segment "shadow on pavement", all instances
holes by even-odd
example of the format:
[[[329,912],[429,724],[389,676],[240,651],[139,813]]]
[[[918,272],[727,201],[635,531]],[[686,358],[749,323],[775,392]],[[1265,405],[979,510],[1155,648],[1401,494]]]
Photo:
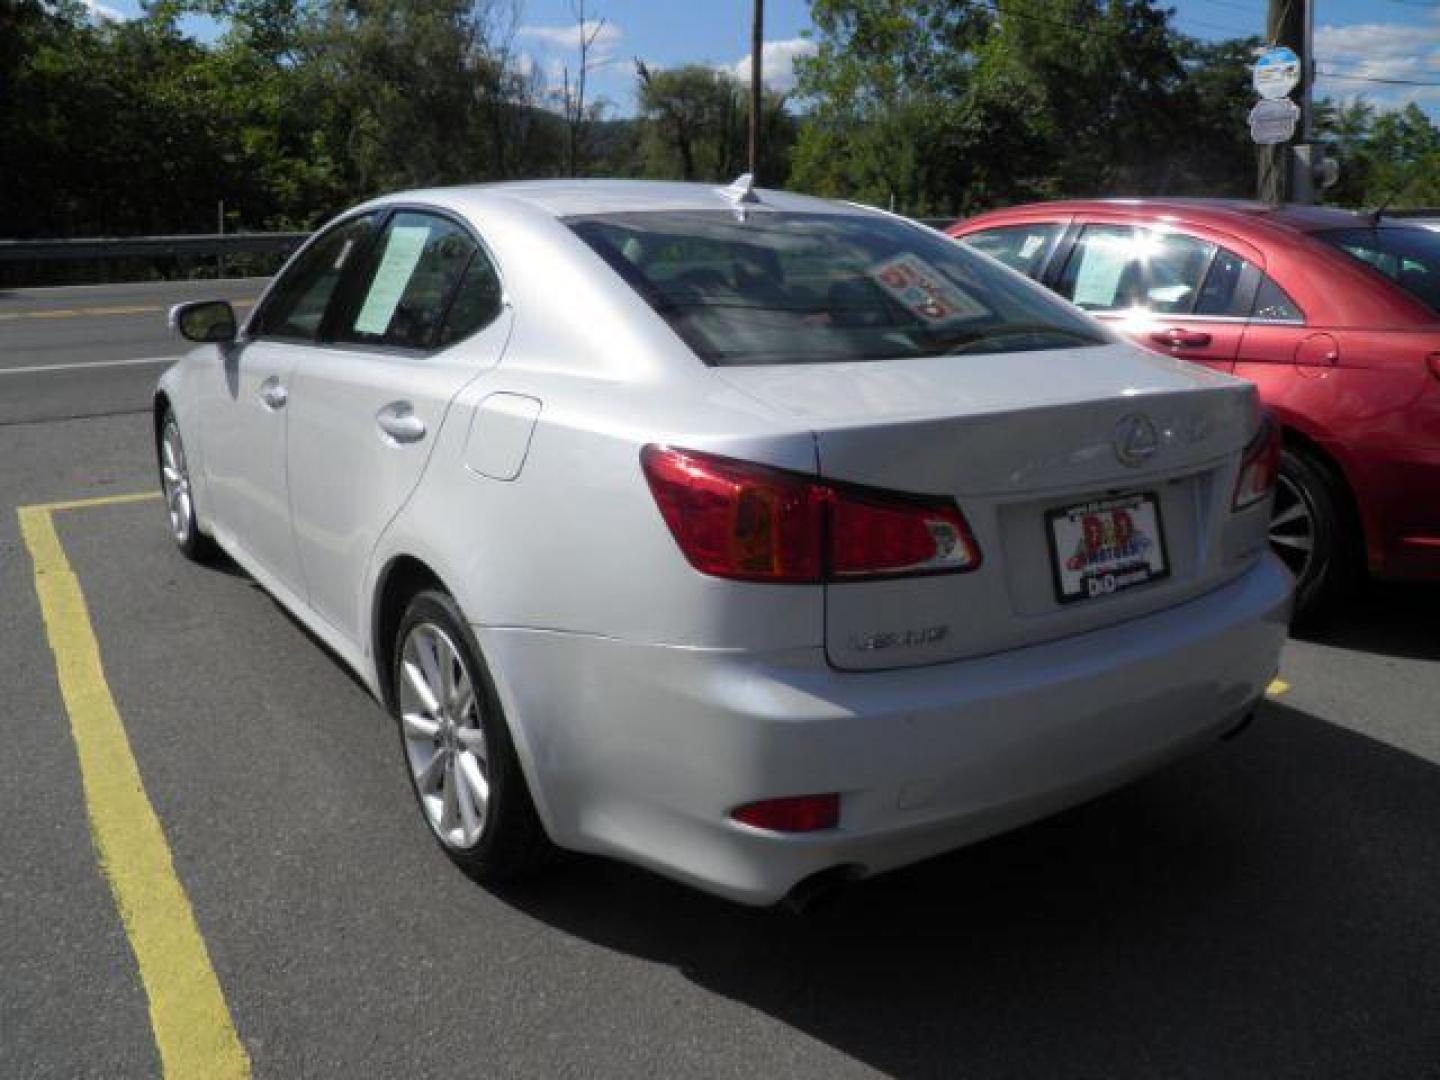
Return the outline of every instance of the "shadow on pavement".
[[[1424,583],[1392,583],[1370,582],[1321,626],[1297,635],[1302,640],[1329,646],[1411,659],[1440,659],[1440,585]]]
[[[1440,1050],[1440,767],[1283,706],[1268,703],[1247,735],[1060,817],[853,888],[834,907],[809,920],[733,906],[600,859],[573,859],[507,902],[550,925],[603,946],[676,967],[697,984],[771,1016],[885,1073],[901,1076],[1157,1077],[1437,1076]]]

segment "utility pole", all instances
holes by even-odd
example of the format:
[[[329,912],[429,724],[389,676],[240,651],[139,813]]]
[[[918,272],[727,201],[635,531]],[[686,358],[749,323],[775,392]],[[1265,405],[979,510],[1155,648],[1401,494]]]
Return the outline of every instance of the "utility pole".
[[[1289,47],[1300,59],[1299,106],[1301,110],[1300,127],[1301,142],[1308,148],[1302,155],[1289,143],[1259,146],[1258,188],[1261,200],[1274,205],[1289,201],[1313,202],[1313,185],[1309,173],[1308,145],[1312,136],[1311,86],[1313,79],[1313,64],[1311,44],[1313,33],[1313,0],[1269,0],[1266,30],[1267,45]]]
[[[750,99],[748,145],[748,166],[755,183],[759,184],[760,150],[760,117],[762,102],[763,0],[753,0]]]
[[[1308,205],[1314,204],[1316,168],[1313,117],[1313,84],[1317,61],[1314,55],[1314,16],[1315,0],[1297,0],[1303,9],[1303,49],[1300,53],[1302,78],[1299,88],[1301,115],[1301,146],[1296,147],[1292,157],[1292,201]]]

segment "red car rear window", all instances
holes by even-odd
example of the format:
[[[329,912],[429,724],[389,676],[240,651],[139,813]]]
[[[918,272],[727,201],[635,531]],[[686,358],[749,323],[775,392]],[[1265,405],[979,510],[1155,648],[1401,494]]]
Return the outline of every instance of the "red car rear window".
[[[1319,232],[1316,236],[1381,273],[1436,312],[1440,314],[1440,233],[1421,228],[1402,227],[1394,228],[1350,229]]]

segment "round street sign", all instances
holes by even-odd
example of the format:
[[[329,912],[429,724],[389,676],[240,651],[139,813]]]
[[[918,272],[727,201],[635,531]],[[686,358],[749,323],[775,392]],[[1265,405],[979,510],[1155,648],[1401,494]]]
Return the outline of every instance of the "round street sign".
[[[1256,103],[1249,115],[1249,122],[1252,139],[1257,144],[1270,145],[1288,142],[1294,137],[1296,125],[1300,115],[1300,108],[1287,97],[1276,100],[1263,100]]]
[[[1262,98],[1269,100],[1285,98],[1300,82],[1300,60],[1296,53],[1288,47],[1269,48],[1260,55],[1254,66],[1252,73],[1253,86]]]

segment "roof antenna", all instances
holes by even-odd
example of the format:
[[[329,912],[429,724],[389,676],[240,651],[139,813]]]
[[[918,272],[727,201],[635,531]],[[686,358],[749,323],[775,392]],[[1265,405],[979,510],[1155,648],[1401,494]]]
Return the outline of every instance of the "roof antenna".
[[[743,222],[745,218],[745,205],[759,203],[759,198],[754,189],[754,179],[752,173],[747,172],[737,177],[729,186],[714,189],[731,204],[738,220]]]
[[[1384,213],[1392,203],[1408,191],[1418,177],[1422,167],[1432,162],[1432,158],[1427,155],[1416,159],[1401,180],[1388,192],[1377,206],[1372,210],[1364,212],[1371,218],[1371,228],[1377,228]]]

